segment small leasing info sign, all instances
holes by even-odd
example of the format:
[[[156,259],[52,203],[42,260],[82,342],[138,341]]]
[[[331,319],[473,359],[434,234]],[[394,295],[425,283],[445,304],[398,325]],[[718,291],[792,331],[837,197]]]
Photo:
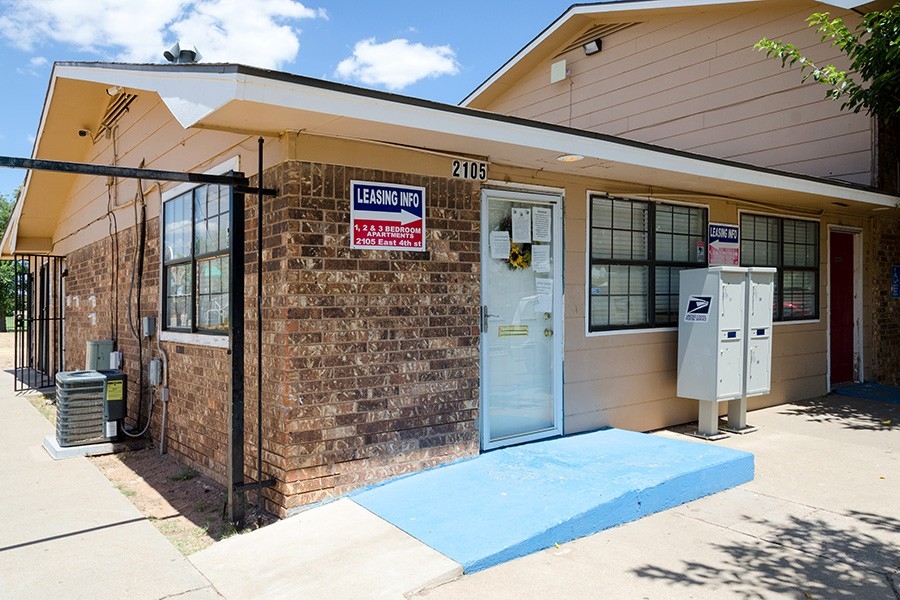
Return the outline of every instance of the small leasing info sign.
[[[425,251],[425,188],[395,184],[357,181],[351,181],[351,249],[392,249],[418,251]]]
[[[740,265],[740,230],[738,226],[718,223],[709,223],[708,230],[708,266],[719,266],[723,265],[736,266]]]

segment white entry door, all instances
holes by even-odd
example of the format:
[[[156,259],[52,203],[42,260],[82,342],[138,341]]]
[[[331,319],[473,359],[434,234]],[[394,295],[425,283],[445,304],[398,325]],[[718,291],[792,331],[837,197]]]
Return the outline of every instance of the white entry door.
[[[483,190],[482,195],[482,399],[482,446],[485,450],[562,434],[562,245],[561,196],[494,190]]]

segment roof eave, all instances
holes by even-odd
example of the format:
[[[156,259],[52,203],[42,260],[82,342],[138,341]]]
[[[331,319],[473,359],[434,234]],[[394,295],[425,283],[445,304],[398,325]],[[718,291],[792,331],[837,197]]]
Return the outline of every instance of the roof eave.
[[[753,199],[791,197],[811,205],[824,206],[832,200],[860,204],[863,209],[895,207],[899,199],[868,188],[780,172],[691,154],[615,137],[471,109],[239,65],[170,66],[91,63],[60,63],[55,70],[57,78],[74,78],[104,86],[114,85],[166,95],[177,111],[180,100],[207,102],[208,110],[180,113],[190,127],[228,129],[230,115],[256,116],[260,111],[241,110],[243,103],[269,106],[309,125],[306,130],[311,134],[334,135],[409,146],[431,147],[487,156],[496,164],[594,178],[600,181],[647,182],[654,186],[669,187],[716,196]],[[8,230],[2,252],[13,253],[24,240]],[[587,159],[573,167],[556,161],[557,156],[569,153],[581,154]],[[261,122],[249,121],[249,129],[234,127],[232,131],[253,131]],[[30,186],[26,186],[23,198],[30,197]]]

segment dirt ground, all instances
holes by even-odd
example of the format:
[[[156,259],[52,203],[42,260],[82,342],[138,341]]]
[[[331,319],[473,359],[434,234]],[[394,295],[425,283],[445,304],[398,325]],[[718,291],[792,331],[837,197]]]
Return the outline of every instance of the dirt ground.
[[[222,539],[238,533],[235,526],[226,519],[226,491],[222,485],[177,462],[170,454],[159,455],[158,448],[141,439],[129,451],[88,458],[108,478],[113,485],[185,555],[199,551]],[[53,394],[31,392],[26,397],[50,421],[55,423],[55,407]],[[13,370],[13,333],[0,333],[0,368],[9,371]],[[270,515],[254,515],[247,519],[253,529],[272,522],[276,519]]]

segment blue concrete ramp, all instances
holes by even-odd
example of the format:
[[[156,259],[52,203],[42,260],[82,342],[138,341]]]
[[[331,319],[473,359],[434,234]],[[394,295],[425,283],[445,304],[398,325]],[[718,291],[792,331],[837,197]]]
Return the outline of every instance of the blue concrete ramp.
[[[700,442],[680,440],[614,429],[610,429],[493,451],[471,459],[400,478],[353,494],[352,500],[462,565],[466,572],[473,572],[578,538],[753,480],[754,462],[751,454]]]

